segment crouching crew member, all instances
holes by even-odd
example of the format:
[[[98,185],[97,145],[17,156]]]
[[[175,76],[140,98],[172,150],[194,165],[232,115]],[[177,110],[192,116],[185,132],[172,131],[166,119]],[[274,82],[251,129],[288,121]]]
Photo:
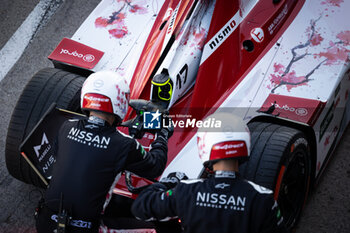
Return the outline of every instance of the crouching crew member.
[[[227,113],[217,113],[209,116],[221,121],[221,129],[200,129],[197,135],[197,140],[199,155],[205,168],[211,170],[215,173],[207,179],[183,180],[177,184],[174,188],[170,189],[169,181],[180,181],[184,175],[177,175],[171,174],[167,182],[154,184],[142,192],[133,204],[132,209],[133,214],[140,219],[147,220],[165,220],[178,217],[181,221],[184,231],[190,233],[218,233],[247,233],[278,232],[282,231],[282,218],[277,203],[273,198],[272,191],[240,177],[238,170],[239,164],[248,159],[250,151],[250,133],[248,127],[240,118]]]
[[[36,225],[38,233],[61,232],[99,232],[101,213],[108,203],[111,193],[123,170],[127,170],[147,178],[156,178],[163,172],[167,159],[167,141],[170,132],[166,129],[162,129],[157,135],[155,140],[152,144],[152,149],[148,152],[134,139],[118,131],[116,127],[124,118],[128,109],[129,93],[129,87],[125,79],[110,71],[101,71],[90,75],[84,83],[81,93],[81,109],[89,113],[89,118],[84,120],[68,120],[60,128],[54,149],[57,160],[54,166],[51,182],[44,196],[44,201],[38,214]]]

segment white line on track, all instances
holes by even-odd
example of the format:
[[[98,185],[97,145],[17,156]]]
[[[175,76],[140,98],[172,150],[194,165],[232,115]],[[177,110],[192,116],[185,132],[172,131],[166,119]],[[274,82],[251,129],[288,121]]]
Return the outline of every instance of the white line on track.
[[[40,0],[40,1],[33,10],[23,22],[21,25],[4,46],[0,51],[0,81],[5,77],[21,56],[42,23],[46,19],[51,16],[58,6],[61,1],[53,0]]]

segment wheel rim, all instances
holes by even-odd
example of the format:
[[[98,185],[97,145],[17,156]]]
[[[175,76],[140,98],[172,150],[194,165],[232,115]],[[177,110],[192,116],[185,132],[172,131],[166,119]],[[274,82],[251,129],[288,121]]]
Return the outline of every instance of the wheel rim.
[[[303,150],[294,151],[294,155],[292,155],[292,159],[289,163],[283,176],[283,177],[278,198],[278,202],[282,212],[286,226],[290,228],[294,227],[298,219],[306,198],[308,192],[309,176],[308,158],[307,153]]]

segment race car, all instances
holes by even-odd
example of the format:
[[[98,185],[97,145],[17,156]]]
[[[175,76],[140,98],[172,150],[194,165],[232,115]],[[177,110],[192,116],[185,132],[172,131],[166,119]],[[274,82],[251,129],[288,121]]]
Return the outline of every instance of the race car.
[[[144,99],[158,104],[168,111],[174,122],[175,132],[169,143],[168,163],[162,177],[174,171],[183,171],[191,178],[206,176],[199,158],[196,143],[196,130],[202,127],[215,128],[215,118],[204,123],[203,118],[217,111],[225,111],[242,117],[250,129],[252,144],[250,159],[240,167],[240,173],[246,178],[274,191],[274,196],[280,205],[287,227],[295,227],[311,187],[316,184],[350,120],[349,96],[350,82],[350,26],[345,20],[350,9],[350,2],[342,0],[244,0],[235,1],[213,0],[102,0],[71,38],[64,38],[49,56],[56,68],[47,68],[38,72],[29,82],[21,95],[12,115],[6,142],[6,163],[10,174],[21,181],[43,187],[50,176],[50,169],[54,164],[54,157],[48,153],[51,141],[44,133],[31,145],[34,159],[44,159],[44,163],[34,169],[18,151],[18,147],[30,133],[54,102],[60,108],[79,113],[80,93],[81,85],[89,74],[102,70],[111,70],[126,78],[131,88],[131,99]],[[147,184],[146,180],[127,174],[127,183],[122,178],[113,191],[114,195],[135,198],[135,186]],[[147,148],[155,137],[150,133],[145,133],[139,142]],[[147,126],[151,128],[160,122],[149,121]],[[128,120],[136,115],[129,109]]]

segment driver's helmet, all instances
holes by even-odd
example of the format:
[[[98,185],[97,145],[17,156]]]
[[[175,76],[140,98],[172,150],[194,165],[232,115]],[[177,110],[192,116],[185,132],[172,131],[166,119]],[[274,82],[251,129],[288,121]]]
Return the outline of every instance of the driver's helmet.
[[[98,71],[98,72],[91,74],[85,81],[82,87],[81,94],[81,109],[89,111],[90,110],[98,111],[113,114],[119,118],[119,120],[123,120],[125,116],[128,109],[128,105],[129,101],[130,93],[129,85],[125,79],[116,73],[112,71]]]
[[[227,159],[237,159],[241,163],[245,161],[249,158],[250,152],[250,133],[248,128],[244,121],[239,117],[230,113],[214,113],[206,118],[204,121],[209,120],[219,122],[221,122],[221,126],[217,128],[199,128],[197,135],[197,143],[199,154],[199,156],[203,163],[204,167],[209,167],[216,162],[220,160]]]

